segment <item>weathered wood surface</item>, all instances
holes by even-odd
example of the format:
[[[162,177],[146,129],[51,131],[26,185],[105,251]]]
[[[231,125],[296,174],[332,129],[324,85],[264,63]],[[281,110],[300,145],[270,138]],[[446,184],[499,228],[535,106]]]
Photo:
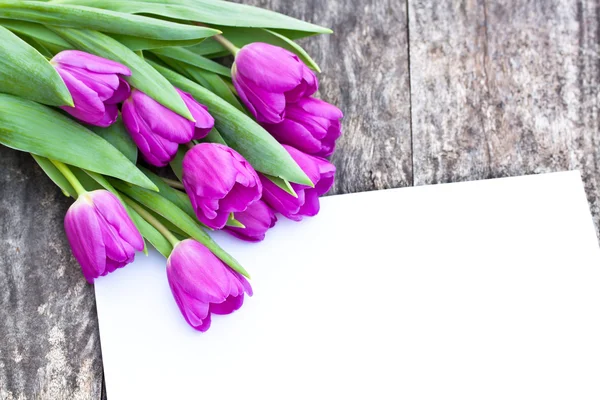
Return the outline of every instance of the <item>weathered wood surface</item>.
[[[87,284],[70,252],[63,230],[63,218],[70,202],[39,169],[31,156],[0,146],[0,400],[46,399],[67,400],[99,399],[101,394],[102,370],[93,286]]]
[[[334,193],[357,191],[573,169],[581,169],[597,226],[600,213],[598,107],[600,84],[599,1],[546,0],[524,1],[469,0],[451,2],[430,0],[389,1],[375,0],[298,1],[288,0],[241,0],[334,28],[336,35],[305,39],[302,43],[322,67],[320,97],[339,105],[345,113],[344,134],[333,160],[339,171]],[[69,252],[62,230],[62,219],[69,202],[51,184],[28,156],[4,148],[0,150],[0,341],[0,399],[101,399],[102,370],[92,287],[85,284]]]
[[[597,228],[600,214],[600,142],[598,113],[600,86],[599,42],[600,5],[598,1],[542,0],[487,0],[455,2],[420,0],[410,0],[409,8],[410,55],[414,180],[416,185],[576,169],[581,170]]]

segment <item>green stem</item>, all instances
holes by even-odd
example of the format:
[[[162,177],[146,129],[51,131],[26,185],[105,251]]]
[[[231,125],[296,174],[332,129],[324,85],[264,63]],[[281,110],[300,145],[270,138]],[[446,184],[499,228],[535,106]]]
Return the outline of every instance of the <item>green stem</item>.
[[[79,196],[87,192],[80,182],[66,164],[56,160],[50,160],[67,180],[72,186],[75,190],[78,196]]]
[[[233,55],[236,56],[240,49],[237,47],[230,41],[223,36],[219,34],[213,36],[214,39]]]
[[[194,149],[192,148],[196,145],[195,141],[192,141],[185,144],[185,145],[189,150]]]
[[[123,200],[143,218],[155,228],[174,246],[175,246],[181,241],[175,237],[171,231],[167,228],[157,219],[143,207],[133,200],[126,196],[122,195]]]
[[[161,177],[162,180],[170,186],[177,189],[185,190],[185,188],[183,184],[177,180]]]

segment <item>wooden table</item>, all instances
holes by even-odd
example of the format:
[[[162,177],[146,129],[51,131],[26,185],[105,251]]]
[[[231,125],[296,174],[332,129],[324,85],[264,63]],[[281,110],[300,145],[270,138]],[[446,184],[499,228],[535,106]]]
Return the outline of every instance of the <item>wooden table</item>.
[[[337,181],[331,193],[340,193],[576,169],[582,172],[596,226],[600,215],[600,136],[599,132],[600,68],[600,3],[592,0],[468,0],[458,1],[414,0],[283,0],[263,1],[245,1],[334,28],[336,35],[316,37],[302,42],[322,67],[320,95],[345,111],[344,132],[333,160],[338,168]],[[69,251],[62,227],[63,216],[70,203],[43,174],[29,155],[2,148],[0,154],[0,399],[103,399],[102,365],[93,288],[86,283]]]

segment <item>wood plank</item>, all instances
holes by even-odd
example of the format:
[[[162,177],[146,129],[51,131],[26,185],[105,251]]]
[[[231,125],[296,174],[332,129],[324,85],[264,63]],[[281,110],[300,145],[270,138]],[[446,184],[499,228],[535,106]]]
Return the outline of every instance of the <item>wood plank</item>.
[[[19,152],[0,146],[0,385],[0,399],[55,399],[59,400],[98,399],[101,391],[102,369],[93,287],[85,282],[68,246],[63,229],[64,214],[71,203],[44,174],[29,154]]]
[[[320,75],[320,97],[340,107],[345,115],[343,122],[343,135],[338,142],[338,150],[331,159],[337,168],[337,181],[330,194],[345,193],[412,185],[412,170],[407,35],[406,2],[391,0],[296,1],[292,0],[236,0],[240,2],[266,8],[331,28],[335,34],[303,39],[300,43],[317,62],[323,71]]]
[[[600,6],[596,1],[540,0],[533,1],[479,0],[446,2],[423,0],[409,0],[409,11],[412,118],[414,161],[414,180],[417,185],[576,169],[581,170],[597,228],[600,215],[600,147],[598,105],[600,83],[599,46],[600,31],[599,26]]]

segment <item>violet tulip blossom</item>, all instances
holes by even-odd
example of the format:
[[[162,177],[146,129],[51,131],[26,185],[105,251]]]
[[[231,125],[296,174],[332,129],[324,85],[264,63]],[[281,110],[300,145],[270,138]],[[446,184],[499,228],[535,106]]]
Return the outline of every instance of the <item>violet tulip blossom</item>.
[[[107,127],[116,121],[118,114],[117,104],[126,99],[129,95],[130,89],[129,84],[120,76],[131,76],[131,71],[126,66],[114,61],[76,50],[65,50],[55,55],[50,62],[54,66],[66,85],[73,99],[74,107],[64,106],[60,108],[74,117],[88,124],[103,127]]]
[[[284,145],[283,146],[302,169],[313,183],[314,189],[308,186],[291,183],[292,188],[296,191],[297,197],[295,197],[283,190],[268,179],[261,175],[261,180],[263,184],[263,200],[273,209],[288,218],[297,221],[301,220],[305,216],[313,216],[317,214],[320,208],[319,197],[327,192],[333,186],[335,171],[335,166],[323,158],[306,154],[292,147]]]
[[[97,190],[82,194],[69,209],[66,214],[64,223],[66,234],[74,256],[80,265],[87,281],[93,283],[94,279],[107,274],[133,261],[136,251],[143,251],[144,243],[142,237],[121,203],[115,195],[105,190]]]
[[[214,126],[214,118],[210,114],[207,107],[204,105],[199,103],[188,93],[176,88],[177,91],[180,95],[195,120],[195,130],[192,139],[197,140],[201,139],[207,136]]]
[[[203,245],[192,239],[186,239],[175,246],[167,262],[167,277],[172,293],[181,312],[188,324],[198,331],[204,332],[208,330],[211,324],[211,314],[226,315],[238,310],[243,304],[245,294],[252,296],[252,289],[249,283],[243,276],[229,268]]]
[[[243,228],[239,227],[226,226],[224,230],[236,237],[245,241],[256,242],[264,240],[266,232],[275,225],[277,218],[274,212],[267,204],[260,200],[259,200],[249,205],[245,212],[235,213],[235,219],[246,227]]]
[[[262,191],[261,181],[252,166],[236,151],[224,145],[211,143],[202,143],[195,146],[187,152],[183,160],[183,184],[198,218],[202,223],[214,229],[220,229],[224,227],[231,213],[243,212],[252,203],[260,198]]]
[[[262,124],[279,142],[290,145],[306,153],[326,157],[332,154],[335,149],[335,142],[341,134],[341,125],[340,120],[343,116],[342,112],[335,106],[319,99],[308,97],[304,97],[296,102],[287,105],[283,121],[277,124]]]
[[[256,42],[244,46],[237,54],[232,69],[232,78],[234,86],[242,101],[259,122],[275,124],[283,121],[285,114],[286,104],[297,101],[301,98],[310,96],[317,91],[318,83],[315,74],[294,54],[282,48],[265,43]]]
[[[187,119],[162,105],[141,91],[133,89],[129,98],[122,105],[122,115],[124,124],[143,156],[150,164],[160,167],[167,165],[176,155],[179,144],[191,142],[195,131],[195,123]]]

